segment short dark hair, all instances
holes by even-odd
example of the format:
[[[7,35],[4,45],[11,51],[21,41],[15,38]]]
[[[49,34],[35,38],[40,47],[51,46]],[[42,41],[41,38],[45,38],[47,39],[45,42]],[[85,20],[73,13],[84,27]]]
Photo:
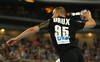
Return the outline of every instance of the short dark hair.
[[[60,6],[58,7],[56,7],[55,10],[60,13],[66,16],[66,11],[64,7]]]

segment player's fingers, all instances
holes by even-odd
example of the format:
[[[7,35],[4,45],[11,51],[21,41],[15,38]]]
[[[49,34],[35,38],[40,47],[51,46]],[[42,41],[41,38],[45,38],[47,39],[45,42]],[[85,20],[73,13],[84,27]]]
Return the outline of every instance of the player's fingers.
[[[11,40],[7,41],[7,43],[11,43],[12,39],[9,39]]]
[[[10,44],[14,41],[10,40],[8,41],[7,41],[6,45],[9,46],[10,46]]]
[[[14,44],[12,43],[8,46],[12,46]]]
[[[11,43],[11,46],[15,44],[17,42],[15,41]]]
[[[86,14],[81,15],[85,17],[86,17]]]
[[[7,45],[9,45],[8,41],[6,44]]]
[[[87,16],[86,11],[85,13],[84,11],[82,16],[86,17]]]
[[[13,42],[10,46],[14,45],[14,44]]]
[[[15,39],[13,38],[12,38],[8,41],[6,42],[9,43],[13,41]]]
[[[5,42],[8,44],[9,42],[10,41]]]
[[[90,11],[86,12],[89,14],[90,14]]]
[[[84,14],[87,14],[87,11],[85,11]]]
[[[89,14],[89,12],[87,11],[83,13],[83,16],[88,16]]]
[[[83,14],[88,14],[89,12],[90,11],[86,11],[84,12],[83,10]]]
[[[90,10],[89,12],[88,10],[89,14],[91,14]]]
[[[86,13],[83,11],[82,14],[83,15]]]
[[[5,45],[10,46],[9,42],[8,44]]]

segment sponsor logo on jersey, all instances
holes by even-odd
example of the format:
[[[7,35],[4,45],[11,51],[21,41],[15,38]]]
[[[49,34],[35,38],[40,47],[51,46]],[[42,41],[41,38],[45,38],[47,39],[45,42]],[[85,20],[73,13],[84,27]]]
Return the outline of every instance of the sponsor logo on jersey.
[[[64,40],[68,40],[70,38],[66,36],[57,36],[57,40],[59,41]]]
[[[69,38],[71,37],[65,36],[58,36],[56,37],[57,43],[58,45],[63,44],[69,44],[70,43]]]

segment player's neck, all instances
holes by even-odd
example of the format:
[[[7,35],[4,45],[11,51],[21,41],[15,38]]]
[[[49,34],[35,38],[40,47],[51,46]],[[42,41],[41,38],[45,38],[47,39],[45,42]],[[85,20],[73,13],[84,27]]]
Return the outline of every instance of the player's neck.
[[[62,15],[61,15],[58,17],[62,17],[66,18],[66,16]]]

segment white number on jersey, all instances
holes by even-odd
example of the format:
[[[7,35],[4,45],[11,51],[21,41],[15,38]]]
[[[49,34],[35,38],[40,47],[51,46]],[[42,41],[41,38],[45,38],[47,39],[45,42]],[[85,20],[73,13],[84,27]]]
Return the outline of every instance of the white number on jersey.
[[[62,27],[58,25],[55,25],[55,35],[57,43],[58,44],[66,44],[70,43],[69,37],[70,38],[68,29],[70,28],[68,27],[62,26]]]

